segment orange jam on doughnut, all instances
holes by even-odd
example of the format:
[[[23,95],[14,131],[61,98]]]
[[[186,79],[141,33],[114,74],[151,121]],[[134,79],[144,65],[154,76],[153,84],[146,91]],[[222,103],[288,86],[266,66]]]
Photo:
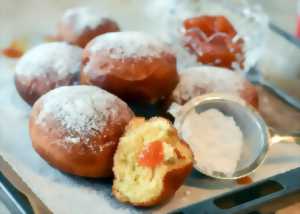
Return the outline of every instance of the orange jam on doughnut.
[[[22,56],[26,48],[25,47],[26,45],[24,41],[19,40],[16,40],[12,41],[10,45],[6,48],[2,50],[3,55],[7,56],[5,57],[14,58],[18,58]]]
[[[154,141],[147,145],[142,151],[139,156],[138,163],[142,166],[153,168],[157,166],[164,160],[163,145],[161,141]]]
[[[229,68],[233,68],[232,64],[235,62],[241,66],[242,68],[243,64],[243,50],[242,50],[244,43],[243,39],[236,37],[237,33],[233,26],[226,17],[222,16],[200,16],[187,19],[183,23],[185,31],[185,35],[184,39],[185,45],[192,53],[197,55],[197,60],[204,64],[208,64],[216,66]]]

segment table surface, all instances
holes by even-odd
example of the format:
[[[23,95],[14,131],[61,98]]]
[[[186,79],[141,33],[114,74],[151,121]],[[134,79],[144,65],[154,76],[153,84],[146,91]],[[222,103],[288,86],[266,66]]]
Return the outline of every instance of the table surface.
[[[294,33],[296,28],[297,5],[297,0],[281,1],[283,0],[255,0],[256,2],[260,2],[263,6],[265,10],[274,22],[279,25],[283,28],[291,33]],[[300,211],[300,200],[299,202],[283,209],[280,210],[276,213],[281,214],[298,214]]]
[[[262,4],[263,7],[268,15],[271,17],[272,21],[279,25],[284,29],[292,33],[296,32],[295,31],[296,25],[296,13],[297,7],[296,0],[283,1],[281,0],[251,0],[254,2]],[[278,211],[277,213],[280,214],[294,214],[299,213],[300,209],[300,200],[299,202],[288,207]],[[3,214],[9,214],[9,212],[6,206],[0,201],[0,213]]]

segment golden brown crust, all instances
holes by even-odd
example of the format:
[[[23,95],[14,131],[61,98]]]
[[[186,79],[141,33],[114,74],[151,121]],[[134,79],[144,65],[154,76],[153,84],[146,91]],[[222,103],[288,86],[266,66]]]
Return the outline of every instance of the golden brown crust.
[[[164,176],[163,181],[163,187],[162,191],[159,196],[154,199],[150,201],[146,201],[142,203],[132,203],[125,199],[119,191],[113,186],[112,191],[113,195],[121,202],[131,204],[138,207],[147,207],[159,205],[166,202],[171,199],[180,186],[183,184],[186,178],[190,173],[192,171],[193,165],[192,163],[189,164],[181,168],[175,169],[169,172]]]
[[[67,143],[63,140],[70,135],[70,131],[60,125],[60,123],[51,117],[46,118],[46,128],[36,123],[37,116],[41,110],[42,106],[41,102],[38,101],[34,106],[31,114],[29,123],[30,135],[32,140],[32,144],[37,153],[51,165],[61,170],[61,171],[75,175],[87,177],[112,177],[112,172],[113,156],[121,135],[122,135],[126,125],[133,116],[133,114],[129,108],[124,104],[117,100],[111,107],[115,108],[119,116],[117,119],[108,121],[104,129],[96,135],[85,136],[84,138],[80,138],[80,142],[75,144]]]
[[[178,189],[184,182],[186,178],[192,170],[193,166],[193,155],[191,150],[187,143],[180,139],[177,132],[175,128],[170,131],[181,141],[182,145],[186,147],[190,153],[190,158],[191,158],[189,162],[181,167],[175,168],[167,172],[162,179],[163,186],[161,192],[154,198],[149,201],[144,201],[139,203],[131,201],[126,197],[113,185],[112,190],[113,195],[120,201],[124,203],[128,203],[140,207],[146,207],[155,206],[167,202],[175,193]],[[133,118],[129,123],[126,128],[126,132],[135,128],[146,122],[144,118]],[[169,120],[159,117],[153,117],[148,121],[161,120],[167,121],[171,126],[171,122]],[[116,173],[116,167],[113,168],[115,175]],[[116,158],[113,163],[116,164]],[[182,156],[178,158],[185,158]],[[116,181],[114,179],[114,184]]]
[[[44,72],[48,74],[46,75],[41,75],[33,78],[25,83],[22,81],[22,77],[21,77],[16,74],[15,77],[15,85],[18,92],[22,99],[32,106],[38,99],[40,97],[45,94],[49,91],[53,89],[58,87],[63,86],[73,85],[78,82],[79,76],[79,74],[69,75],[64,78],[65,79],[58,80],[52,79],[51,74],[55,72],[48,71],[50,72]],[[47,84],[44,83],[47,82]]]
[[[130,58],[114,59],[107,54],[98,52],[91,54],[88,47],[94,43],[90,43],[85,49],[83,53],[83,66],[80,77],[81,84],[96,85],[120,97],[125,100],[153,103],[161,99],[168,97],[176,86],[178,82],[178,76],[176,66],[176,58],[173,54],[164,52],[158,57],[148,57]],[[85,70],[85,65],[89,62],[93,62],[88,64],[93,66],[88,73]]]
[[[256,87],[249,82],[245,80],[244,88],[243,89],[240,93],[241,98],[242,98],[249,104],[255,108],[258,109],[259,99],[258,93]]]
[[[61,42],[51,42],[49,43],[41,44],[31,49],[22,56],[16,65],[15,69],[14,78],[16,88],[20,95],[28,104],[33,105],[36,100],[41,96],[54,89],[63,86],[76,85],[79,81],[81,62],[82,49],[78,47]]]
[[[82,32],[78,37],[78,35],[74,33],[74,30],[72,26],[64,24],[65,23],[60,23],[58,27],[58,35],[55,37],[59,40],[65,41],[83,48],[87,45],[87,43],[97,36],[98,36],[105,33],[111,32],[115,32],[120,31],[118,24],[114,21],[110,19],[106,18],[104,18],[100,24],[99,25],[99,26],[94,29],[87,29]]]
[[[195,78],[194,82],[190,83],[183,78],[192,77],[196,75],[189,71],[182,73],[178,84],[171,96],[169,96],[166,102],[166,105],[170,105],[173,101],[174,102],[180,105],[183,105],[191,99],[197,96],[203,95],[207,93],[216,92],[220,92],[220,93],[224,92],[222,88],[222,82],[219,83],[220,87],[216,90],[209,89],[201,80],[197,86],[197,78],[201,77],[201,67],[199,67],[199,73]],[[249,104],[258,109],[258,104],[259,100],[257,91],[255,86],[251,84],[248,80],[244,79],[240,79],[242,82],[242,87],[237,95],[238,95],[243,99]],[[217,73],[215,77],[216,81],[220,73]],[[225,75],[227,72],[232,72],[229,70],[227,71],[223,71]],[[209,71],[213,74],[214,72],[213,70]],[[210,78],[214,77],[212,74]],[[238,76],[240,74],[234,74]],[[219,72],[218,70],[215,71]],[[230,81],[230,79],[227,80]]]

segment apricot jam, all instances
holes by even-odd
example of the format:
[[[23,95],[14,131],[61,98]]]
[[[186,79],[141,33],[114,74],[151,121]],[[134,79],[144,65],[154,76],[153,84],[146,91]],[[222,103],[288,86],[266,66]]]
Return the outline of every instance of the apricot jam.
[[[243,63],[244,59],[243,50],[244,41],[240,38],[236,37],[237,33],[233,26],[226,17],[222,16],[200,16],[198,17],[190,18],[185,20],[183,24],[185,29],[184,36],[184,41],[185,45],[190,51],[192,53],[197,55],[197,60],[202,63],[231,69],[233,68],[233,63],[235,63],[241,67],[243,67]]]
[[[22,51],[11,47],[8,47],[2,50],[3,55],[7,56],[5,57],[14,58],[18,58],[22,56],[23,54],[23,52]]]
[[[22,56],[25,50],[25,45],[24,41],[15,40],[13,41],[12,41],[10,45],[6,48],[2,50],[2,54],[7,57],[12,58],[18,58]]]
[[[157,166],[164,160],[163,145],[161,141],[154,141],[149,144],[143,149],[138,158],[138,163],[142,166],[153,168],[154,168]]]

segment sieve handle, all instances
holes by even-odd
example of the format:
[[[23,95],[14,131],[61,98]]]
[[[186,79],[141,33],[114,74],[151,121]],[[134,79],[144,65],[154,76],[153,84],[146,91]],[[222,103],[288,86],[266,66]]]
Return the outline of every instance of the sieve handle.
[[[292,132],[284,134],[285,133],[280,133],[275,130],[271,128],[270,129],[270,135],[271,133],[270,144],[271,146],[278,143],[296,143],[300,145],[300,133],[298,132]]]

